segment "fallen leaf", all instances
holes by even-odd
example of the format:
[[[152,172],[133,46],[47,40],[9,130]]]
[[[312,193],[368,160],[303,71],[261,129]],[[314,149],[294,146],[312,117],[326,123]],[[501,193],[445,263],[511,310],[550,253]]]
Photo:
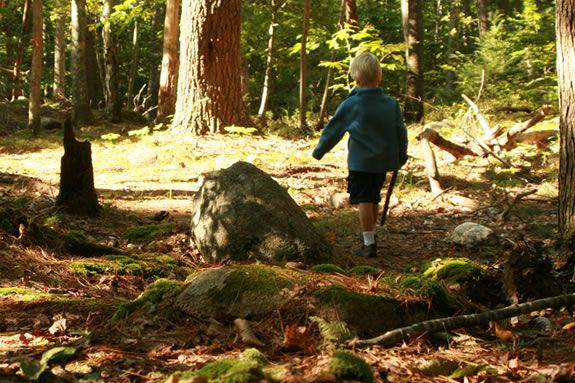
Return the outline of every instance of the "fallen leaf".
[[[56,320],[48,330],[49,333],[53,335],[61,335],[65,334],[68,328],[67,319],[63,318],[63,319]]]
[[[313,339],[311,336],[312,331],[312,327],[308,326],[286,325],[284,329],[284,337],[283,346],[292,349],[298,349],[305,350],[308,352],[312,352],[315,348],[313,344]]]

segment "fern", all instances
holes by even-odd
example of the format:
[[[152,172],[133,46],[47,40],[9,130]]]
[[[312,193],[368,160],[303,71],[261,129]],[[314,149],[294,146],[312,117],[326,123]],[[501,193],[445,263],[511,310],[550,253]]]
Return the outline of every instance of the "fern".
[[[349,340],[353,337],[352,333],[345,322],[341,321],[333,321],[329,322],[320,317],[316,316],[312,316],[308,319],[313,322],[317,324],[319,330],[322,337],[326,343],[338,345],[342,344]]]

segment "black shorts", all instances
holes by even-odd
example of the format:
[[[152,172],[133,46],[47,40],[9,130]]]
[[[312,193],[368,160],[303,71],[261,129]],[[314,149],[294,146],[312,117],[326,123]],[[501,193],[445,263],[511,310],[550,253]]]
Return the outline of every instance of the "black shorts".
[[[368,173],[364,172],[350,171],[347,180],[348,183],[347,190],[350,195],[350,203],[354,205],[365,202],[374,203],[378,204],[381,200],[381,190],[384,184],[386,176],[386,173]]]

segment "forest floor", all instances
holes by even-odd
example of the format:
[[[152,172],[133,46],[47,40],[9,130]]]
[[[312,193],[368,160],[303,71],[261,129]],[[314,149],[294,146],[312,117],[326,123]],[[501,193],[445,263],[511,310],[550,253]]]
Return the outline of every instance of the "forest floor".
[[[556,140],[541,148],[521,146],[506,154],[515,166],[507,169],[491,157],[467,157],[456,161],[444,152],[436,152],[444,194],[434,197],[430,194],[423,157],[414,138],[417,127],[410,128],[410,159],[398,178],[385,228],[378,228],[378,258],[362,259],[352,254],[358,248],[356,211],[345,204],[345,143],[341,143],[319,163],[310,156],[318,138],[283,138],[276,134],[254,135],[240,128],[229,134],[200,137],[175,137],[166,132],[151,132],[142,124],[99,125],[82,129],[78,137],[91,140],[95,183],[102,209],[101,216],[90,218],[66,215],[54,209],[62,153],[61,130],[45,131],[35,138],[13,122],[24,121],[25,110],[16,110],[0,124],[0,209],[17,206],[27,217],[61,232],[79,231],[92,241],[120,248],[126,256],[147,254],[168,255],[178,262],[164,277],[182,280],[192,271],[218,266],[206,263],[191,242],[189,232],[192,199],[207,172],[229,166],[239,160],[251,162],[269,174],[285,188],[334,247],[338,265],[346,269],[358,265],[369,265],[381,270],[379,276],[393,277],[420,271],[426,262],[450,258],[468,258],[490,268],[502,266],[505,250],[499,247],[465,249],[446,240],[457,225],[470,221],[483,224],[513,243],[526,239],[539,243],[558,269],[563,265],[555,248],[557,212],[558,144]],[[176,371],[195,370],[214,360],[236,356],[247,346],[232,336],[225,342],[211,342],[203,322],[177,319],[159,324],[152,319],[156,311],[137,312],[127,320],[111,323],[111,318],[121,303],[137,298],[157,276],[142,271],[126,273],[110,270],[100,273],[81,273],[72,266],[95,259],[18,241],[18,233],[0,232],[0,382],[31,381],[45,371],[39,381],[88,382],[177,382]],[[386,348],[375,346],[353,350],[371,367],[377,382],[509,382],[575,382],[575,333],[569,313],[564,310],[545,310],[536,314],[549,319],[545,335],[523,336],[521,327],[535,315],[524,315],[515,322],[513,341],[495,336],[487,328],[459,329],[447,344],[438,346],[423,336]],[[291,366],[287,382],[331,382],[334,378],[321,373],[331,352],[318,341],[312,352],[261,348],[272,363]],[[160,216],[162,223],[173,223],[171,232],[149,241],[139,242],[126,239],[125,232],[135,226],[157,224]],[[337,279],[369,292],[375,277],[333,275],[324,279]],[[285,324],[280,316],[253,324],[255,331],[283,333]],[[72,346],[74,355],[59,363],[60,356],[40,360],[43,353],[60,345]],[[427,361],[455,361],[456,374],[422,368]],[[533,188],[538,190],[515,202],[514,197]],[[573,293],[575,284],[566,282],[562,293]],[[450,131],[452,139],[464,137],[463,132]],[[550,120],[549,127],[556,127],[556,120]],[[521,120],[527,116],[509,116]]]

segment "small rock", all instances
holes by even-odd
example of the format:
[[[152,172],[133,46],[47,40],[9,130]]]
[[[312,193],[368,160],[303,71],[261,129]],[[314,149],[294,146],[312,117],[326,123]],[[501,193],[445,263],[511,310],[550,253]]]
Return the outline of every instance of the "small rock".
[[[482,225],[471,222],[466,222],[456,227],[451,235],[449,239],[450,242],[470,248],[481,245],[494,245],[498,243],[498,238],[494,231]]]

